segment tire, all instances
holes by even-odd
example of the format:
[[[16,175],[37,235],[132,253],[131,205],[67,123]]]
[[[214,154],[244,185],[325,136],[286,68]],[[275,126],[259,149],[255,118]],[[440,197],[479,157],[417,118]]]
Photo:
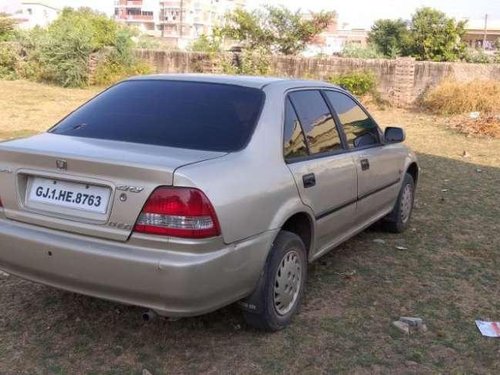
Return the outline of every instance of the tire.
[[[300,306],[304,294],[307,275],[307,259],[305,246],[300,237],[293,233],[286,231],[281,231],[275,240],[265,265],[261,280],[257,289],[253,294],[256,302],[260,307],[258,312],[243,311],[244,317],[248,325],[260,330],[272,332],[280,330],[289,325]]]
[[[409,225],[414,202],[415,192],[415,184],[413,178],[410,174],[406,173],[404,178],[403,183],[396,202],[392,212],[382,220],[382,228],[388,232],[397,233],[401,233],[405,231]]]

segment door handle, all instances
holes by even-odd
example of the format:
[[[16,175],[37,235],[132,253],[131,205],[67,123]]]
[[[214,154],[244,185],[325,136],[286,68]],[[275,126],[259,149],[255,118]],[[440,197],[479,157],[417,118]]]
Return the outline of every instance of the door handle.
[[[303,175],[302,180],[303,178],[303,184],[304,188],[307,188],[315,186],[316,184],[315,174],[314,173],[310,173],[310,174]]]
[[[369,160],[367,159],[361,159],[360,162],[362,171],[368,170],[370,167]]]

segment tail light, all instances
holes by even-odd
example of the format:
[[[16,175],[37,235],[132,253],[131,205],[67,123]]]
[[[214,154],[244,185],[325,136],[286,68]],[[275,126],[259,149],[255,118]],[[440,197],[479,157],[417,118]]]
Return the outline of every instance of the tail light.
[[[0,209],[3,208],[3,204],[1,198],[0,199]]]
[[[206,238],[220,235],[220,229],[218,220],[212,205],[204,193],[200,190],[194,188],[178,187],[160,187],[155,190],[149,198],[144,207],[136,223],[134,230],[136,232],[169,236],[187,238]]]

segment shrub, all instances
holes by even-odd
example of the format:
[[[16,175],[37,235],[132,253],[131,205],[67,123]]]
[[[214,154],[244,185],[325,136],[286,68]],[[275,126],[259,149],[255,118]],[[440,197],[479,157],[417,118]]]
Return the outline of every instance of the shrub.
[[[31,57],[36,59],[42,67],[39,78],[66,87],[81,87],[87,85],[88,77],[88,61],[90,54],[106,46],[118,46],[119,40],[119,24],[104,15],[86,8],[75,10],[66,7],[57,19],[51,23],[46,31],[42,33],[35,48],[40,51]]]
[[[103,86],[115,83],[127,77],[137,75],[148,74],[152,72],[152,68],[146,63],[139,60],[135,60],[132,62],[124,63],[116,50],[111,52],[111,53],[104,57],[97,67],[95,73],[94,80],[94,84]]]
[[[464,60],[469,63],[494,63],[495,61],[495,56],[486,54],[482,49],[467,49],[464,55]]]
[[[100,13],[89,8],[80,8],[76,10],[71,8],[65,8],[57,19],[49,25],[48,30],[51,36],[63,39],[66,34],[76,32],[83,33],[87,39],[88,46],[91,50],[96,51],[106,46],[111,46],[115,45],[117,35],[121,26],[116,22],[102,13]]]
[[[92,40],[91,30],[77,27],[73,28],[68,27],[63,30],[53,31],[49,30],[49,33],[40,46],[39,61],[43,68],[41,74],[41,79],[47,81],[52,82],[65,87],[81,87],[86,85],[88,76],[87,72],[88,64],[88,57],[93,50],[91,46]]]
[[[191,43],[188,49],[193,52],[211,53],[215,53],[221,51],[222,43],[221,39],[213,35],[209,36],[205,35],[207,34],[203,34]]]
[[[353,58],[372,59],[379,59],[386,57],[380,52],[372,45],[364,47],[356,43],[346,43],[343,48],[341,55],[343,57]]]
[[[20,46],[18,66],[17,72],[19,77],[22,78],[37,81],[42,80],[43,72],[43,67],[40,60],[40,56],[41,46],[44,45],[47,35],[46,30],[36,27],[26,31],[20,31],[17,36],[17,41]]]
[[[473,112],[497,113],[500,109],[500,81],[490,80],[463,82],[449,79],[443,81],[436,87],[432,89],[423,97],[422,104],[424,107],[436,113],[446,115]]]
[[[355,95],[359,96],[364,95],[375,92],[377,80],[373,72],[369,71],[357,71],[353,72],[347,73],[331,76],[328,81],[334,84],[341,86]]]
[[[117,32],[115,43],[115,47],[106,54],[103,57],[95,72],[94,83],[98,85],[107,85],[118,81],[129,76],[152,73],[151,67],[147,64],[137,59],[133,52],[134,44],[132,40],[133,31],[129,29],[122,29]]]
[[[238,74],[249,75],[266,75],[270,74],[271,69],[270,62],[270,56],[265,48],[257,48],[252,50],[245,50],[241,55],[241,64],[239,69]]]
[[[36,28],[26,32],[19,32],[17,38],[21,47],[20,60],[18,64],[18,72],[21,77],[39,81],[45,81],[66,87],[80,87],[88,85],[89,75],[88,65],[91,54],[110,48],[112,52],[103,61],[97,72],[97,80],[102,84],[111,83],[127,75],[138,74],[151,71],[146,65],[136,59],[133,52],[135,32],[131,29],[120,25],[105,15],[86,8],[75,10],[66,8],[56,20],[46,29]]]
[[[144,34],[139,34],[138,36],[134,35],[133,39],[136,48],[142,49],[155,50],[167,50],[174,49],[173,47],[169,47],[165,42],[158,38]]]
[[[0,12],[0,42],[5,41],[9,41],[13,39],[15,35],[15,27],[16,21],[13,19],[7,16],[7,14],[3,13]]]
[[[252,50],[245,49],[242,53],[235,54],[218,55],[219,61],[216,63],[221,66],[223,73],[228,74],[251,75],[269,75],[271,72],[271,66],[270,55],[267,49],[263,48],[256,48]]]
[[[10,43],[0,43],[0,78],[5,79],[16,79],[18,76],[17,72],[18,66],[18,60],[19,53],[15,45]]]

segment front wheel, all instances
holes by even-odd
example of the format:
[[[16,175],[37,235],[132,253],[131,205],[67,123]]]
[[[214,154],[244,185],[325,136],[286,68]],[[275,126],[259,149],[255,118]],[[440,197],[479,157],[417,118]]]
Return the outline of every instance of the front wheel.
[[[385,230],[395,233],[400,233],[406,230],[408,226],[413,208],[415,191],[415,185],[413,177],[406,172],[402,186],[395,205],[391,213],[383,219],[382,223]]]
[[[265,266],[261,281],[257,289],[254,293],[255,300],[260,309],[256,312],[244,311],[244,316],[247,323],[257,329],[268,331],[278,331],[288,325],[299,308],[304,292],[307,273],[307,259],[305,246],[300,237],[293,233],[286,231],[281,231],[275,240]]]

